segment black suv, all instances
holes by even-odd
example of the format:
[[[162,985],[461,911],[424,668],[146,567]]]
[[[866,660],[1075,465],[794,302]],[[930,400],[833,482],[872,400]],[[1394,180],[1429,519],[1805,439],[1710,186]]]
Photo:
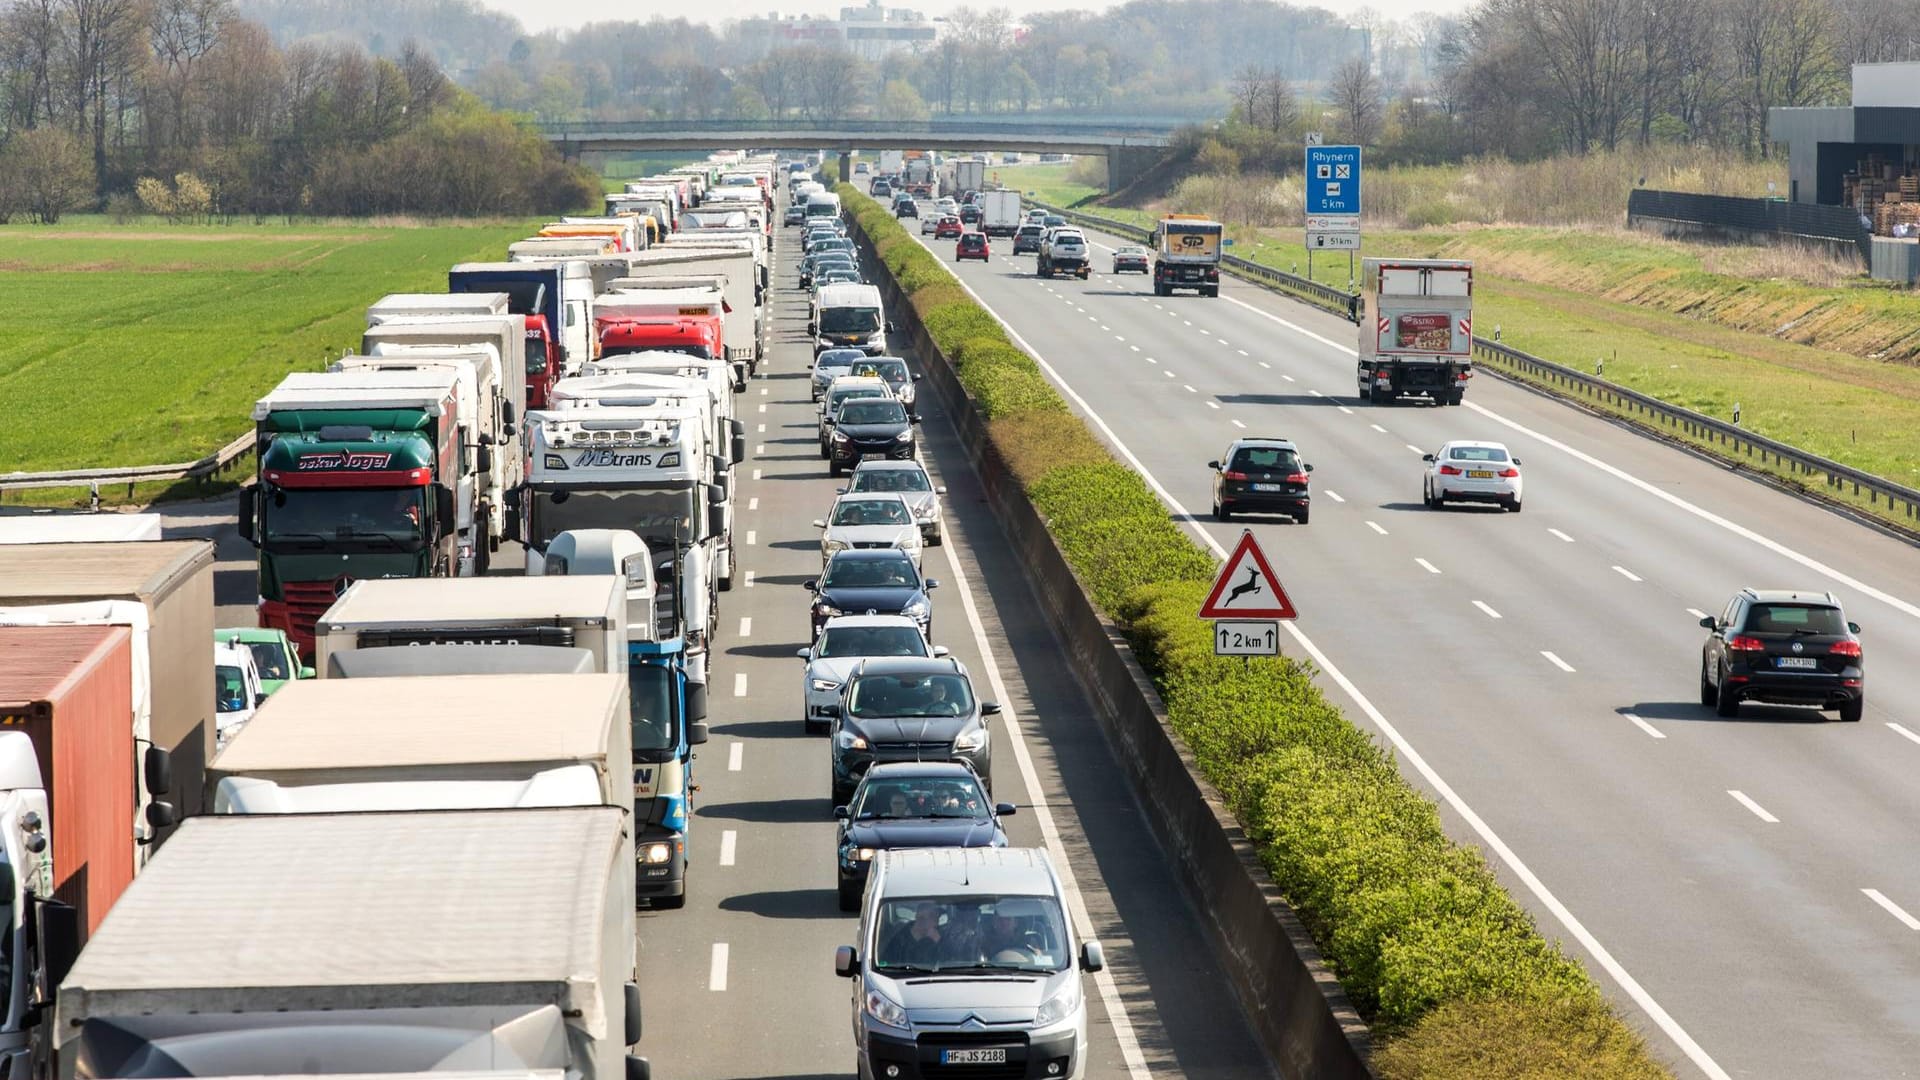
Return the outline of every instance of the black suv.
[[[1013,254],[1032,253],[1038,253],[1044,231],[1043,227],[1037,224],[1023,224],[1016,231],[1013,244]]]
[[[843,686],[838,713],[833,719],[830,745],[832,804],[846,806],[864,773],[875,763],[908,761],[964,761],[992,793],[992,742],[987,718],[1000,712],[999,703],[982,701],[974,695],[967,670],[953,658],[876,658],[861,661]]]
[[[919,418],[908,413],[904,405],[891,397],[852,398],[839,405],[837,413],[827,422],[830,475],[837,477],[867,458],[910,460],[915,456],[916,443],[913,427]]]
[[[1863,653],[1857,624],[1847,621],[1838,600],[1830,593],[1744,589],[1731,600],[1720,617],[1706,616],[1700,624],[1712,632],[1701,650],[1700,693],[1702,704],[1715,706],[1718,716],[1735,716],[1742,701],[1811,706],[1836,710],[1841,721],[1856,722],[1862,718],[1864,705]]]
[[[1275,438],[1247,437],[1232,442],[1220,460],[1208,462],[1208,468],[1214,471],[1212,514],[1219,521],[1229,521],[1235,512],[1269,512],[1288,515],[1299,524],[1307,524],[1310,516],[1310,476],[1314,466],[1300,461],[1297,449],[1289,440]]]

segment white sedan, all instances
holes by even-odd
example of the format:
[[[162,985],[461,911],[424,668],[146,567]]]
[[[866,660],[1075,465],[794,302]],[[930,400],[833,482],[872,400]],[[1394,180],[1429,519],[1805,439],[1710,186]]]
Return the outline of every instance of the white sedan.
[[[841,494],[836,500],[828,518],[814,521],[814,526],[823,530],[821,549],[823,564],[832,558],[834,552],[846,549],[898,549],[908,554],[918,569],[922,562],[921,529],[910,504],[903,495],[890,493]]]
[[[914,619],[901,615],[847,615],[828,618],[816,642],[796,654],[807,663],[803,679],[803,720],[807,732],[826,731],[839,704],[840,692],[848,674],[861,660],[878,657],[945,658],[950,651],[944,646],[930,646]]]
[[[1423,488],[1423,501],[1428,508],[1439,509],[1448,501],[1492,503],[1517,514],[1522,508],[1523,486],[1520,460],[1512,456],[1504,443],[1462,440],[1445,443],[1436,453],[1423,455],[1427,464]]]

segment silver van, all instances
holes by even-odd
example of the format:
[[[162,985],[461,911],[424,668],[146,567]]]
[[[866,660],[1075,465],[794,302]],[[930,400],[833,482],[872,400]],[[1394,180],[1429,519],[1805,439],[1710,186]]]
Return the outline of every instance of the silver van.
[[[1045,850],[1026,848],[886,849],[875,856],[861,910],[858,945],[837,948],[834,971],[852,982],[852,1028],[857,1050],[857,1074],[864,1080],[909,1080],[929,1076],[960,1075],[1075,1078],[1086,1070],[1087,1011],[1081,973],[1101,971],[1105,961],[1097,941],[1077,941],[1063,886]]]
[[[828,348],[859,348],[872,357],[886,352],[886,335],[894,326],[885,320],[879,289],[874,285],[851,283],[826,284],[817,290],[808,330],[814,339],[814,355]]]

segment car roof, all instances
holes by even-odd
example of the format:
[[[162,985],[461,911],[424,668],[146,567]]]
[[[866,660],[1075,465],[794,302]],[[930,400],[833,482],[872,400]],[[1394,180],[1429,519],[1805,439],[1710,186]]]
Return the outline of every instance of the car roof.
[[[875,387],[890,391],[890,386],[885,380],[877,376],[855,375],[844,375],[835,378],[829,388],[829,393]],[[857,359],[852,363],[858,363]]]
[[[1235,440],[1233,446],[1237,448],[1246,446],[1265,447],[1284,449],[1297,450],[1297,446],[1289,439],[1278,437],[1245,436]]]
[[[854,473],[885,471],[914,471],[925,472],[924,466],[918,461],[909,459],[872,459],[860,463],[854,468]]]
[[[284,643],[288,640],[283,630],[259,627],[239,627],[237,628],[217,628],[214,632],[217,644]]]
[[[948,776],[978,779],[978,775],[969,763],[962,761],[905,761],[877,763],[869,767],[866,777],[884,778],[924,776]]]
[[[1839,602],[1831,592],[1814,592],[1791,590],[1746,588],[1741,590],[1743,595],[1756,602],[1767,603],[1791,603],[1840,607]]]
[[[842,560],[855,561],[903,561],[912,562],[912,558],[906,552],[896,548],[884,549],[844,549],[836,551],[829,557],[829,563]]]
[[[216,665],[222,664],[245,667],[251,665],[251,653],[237,645],[215,644],[213,651]]]
[[[880,657],[863,659],[852,674],[859,675],[922,675],[953,674],[966,675],[957,660],[950,656],[941,658],[927,657]]]
[[[878,614],[868,615],[859,615],[843,615],[830,617],[823,625],[822,630],[845,628],[902,627],[918,629],[918,623],[906,615],[889,614],[885,615]]]
[[[835,507],[843,502],[855,500],[867,501],[878,500],[889,500],[906,503],[905,496],[899,493],[891,492],[850,492],[836,496],[834,503]]]
[[[876,855],[884,867],[880,898],[965,895],[1058,896],[1059,886],[1051,862],[1044,849],[982,847],[889,849]]]
[[[1504,443],[1495,441],[1477,440],[1449,440],[1443,447],[1461,447],[1498,449],[1504,451],[1509,449]]]

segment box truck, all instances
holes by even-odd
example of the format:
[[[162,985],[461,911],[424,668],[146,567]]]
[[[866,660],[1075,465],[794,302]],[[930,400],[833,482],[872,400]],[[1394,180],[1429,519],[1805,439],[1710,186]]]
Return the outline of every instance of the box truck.
[[[316,623],[316,671],[326,671],[332,650],[436,644],[492,644],[582,647],[594,653],[598,672],[625,672],[627,660],[626,594],[624,578],[601,576],[545,580],[533,577],[491,577],[455,580],[413,579],[361,580],[348,587]]]
[[[161,514],[126,513],[43,512],[0,516],[0,544],[130,541],[159,540],[163,538]]]
[[[982,192],[982,217],[981,230],[989,236],[1012,237],[1023,222],[1019,191],[1002,189]]]
[[[1368,258],[1363,261],[1363,309],[1359,314],[1358,397],[1376,404],[1391,404],[1402,396],[1424,395],[1436,405],[1460,406],[1472,373],[1472,265],[1470,261]]]

